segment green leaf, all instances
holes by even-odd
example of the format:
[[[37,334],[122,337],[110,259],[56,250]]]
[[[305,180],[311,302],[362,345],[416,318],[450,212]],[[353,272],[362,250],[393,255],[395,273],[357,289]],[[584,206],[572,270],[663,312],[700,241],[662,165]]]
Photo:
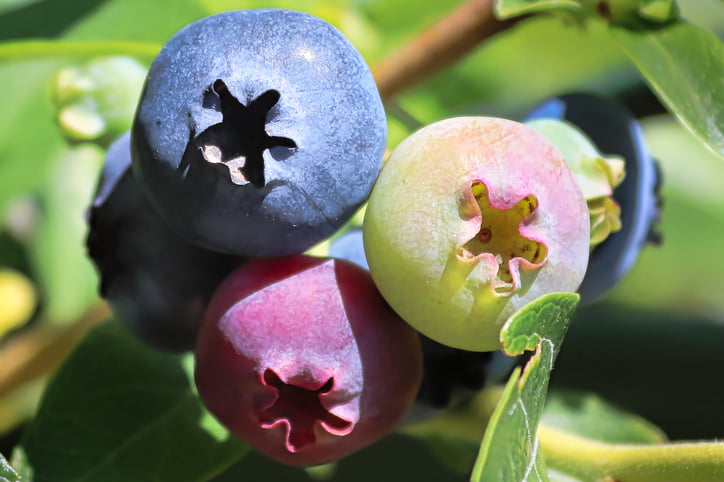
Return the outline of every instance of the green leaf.
[[[143,0],[108,0],[94,9],[89,11],[64,34],[64,40],[92,40],[109,41],[116,40],[148,43],[164,43],[174,34],[186,25],[207,15],[208,11],[200,5],[198,0],[158,0],[151,2]],[[244,8],[237,3],[236,8]]]
[[[69,150],[60,156],[52,170],[50,178],[41,196],[41,206],[38,222],[30,245],[31,255],[45,295],[47,314],[52,321],[69,322],[81,315],[96,298],[97,282],[95,271],[86,254],[85,243],[87,228],[84,215],[92,200],[92,196],[104,152],[94,145],[83,145]]]
[[[157,55],[161,47],[159,44],[121,41],[94,41],[34,40],[23,40],[0,43],[0,61],[8,61],[21,59],[69,56],[87,57],[92,56],[125,55],[151,60]]]
[[[724,73],[724,43],[713,33],[684,21],[679,21],[654,30],[631,30],[621,27],[612,26],[611,31],[615,39],[637,67],[658,96],[686,127],[696,134],[709,148],[724,158]]]
[[[676,4],[674,0],[642,0],[638,10],[643,17],[656,22],[665,22],[671,20],[676,17],[677,13]]]
[[[531,350],[536,350],[523,370],[516,368],[509,380],[487,427],[473,471],[471,481],[506,480],[547,480],[546,471],[540,455],[536,433],[540,417],[544,407],[550,372],[571,318],[579,300],[579,295],[571,293],[554,293],[542,297],[530,303],[511,317],[501,331],[501,341],[507,354],[518,355]]]
[[[0,482],[21,482],[21,478],[5,457],[0,453]]]
[[[401,432],[414,436],[424,441],[432,452],[453,471],[468,475],[479,451],[481,436],[484,432],[490,418],[495,409],[503,391],[502,386],[498,385],[490,385],[478,393],[470,400],[463,404],[454,406],[441,414],[421,422],[403,426]]]
[[[575,321],[566,336],[566,346],[557,359],[552,394],[559,387],[586,387],[625,407],[654,420],[673,437],[688,440],[708,436],[719,437],[722,432],[721,399],[721,384],[712,383],[710,367],[721,366],[724,359],[719,353],[718,346],[724,332],[724,326],[704,321],[689,312],[678,320],[673,306],[655,313],[601,304],[579,309]],[[724,446],[721,442],[655,443],[646,440],[656,431],[642,437],[640,431],[627,429],[625,434],[613,428],[585,432],[585,426],[570,430],[548,423],[544,415],[538,434],[540,446],[549,468],[584,481],[601,480],[646,481],[724,481]],[[635,425],[635,419],[622,415],[621,423]]]
[[[506,19],[522,15],[547,11],[556,10],[579,11],[582,7],[582,0],[497,0],[495,7],[495,13],[498,18],[502,19]]]
[[[0,76],[4,85],[0,92],[0,215],[4,214],[8,204],[14,198],[37,189],[45,183],[53,159],[62,151],[63,141],[54,119],[54,115],[47,97],[47,81],[54,70],[61,65],[57,60],[0,63]]]
[[[724,279],[721,272],[722,263],[713,261],[724,237],[724,191],[721,186],[724,175],[724,162],[672,116],[661,116],[644,120],[642,124],[648,147],[653,156],[660,161],[664,176],[662,195],[664,202],[660,227],[664,241],[661,246],[647,247],[628,276],[612,290],[610,299],[631,309],[639,307],[650,311],[670,313],[687,313],[681,321],[688,322],[691,313],[724,313]],[[714,320],[724,323],[724,317],[712,315]]]
[[[667,439],[661,430],[646,420],[636,415],[620,409],[606,402],[595,394],[575,391],[552,391],[549,394],[544,412],[541,419],[541,424],[594,440],[612,443],[632,443],[645,444],[662,443]]]
[[[96,58],[83,65],[66,67],[58,72],[52,81],[51,94],[57,113],[58,124],[69,140],[78,142],[91,141],[103,147],[107,147],[131,127],[147,71],[137,60],[128,56],[105,56]]]
[[[498,0],[495,6],[496,15],[500,18],[505,19],[527,14],[558,10],[573,13],[576,17],[583,18],[599,17],[615,23],[639,23],[643,19],[653,22],[667,22],[677,17],[678,13],[674,0],[618,0],[606,2],[579,0]]]
[[[18,475],[20,481],[25,482],[29,482],[33,481],[33,471],[27,459],[27,455],[21,446],[16,446],[13,450],[10,462],[14,469]]]
[[[69,2],[62,0],[2,0],[0,10],[0,39],[30,38],[35,37],[52,38],[61,34],[81,18],[108,0],[76,0]],[[9,1],[10,5],[4,6],[2,4]]]
[[[403,109],[424,124],[455,115],[483,115],[519,119],[535,105],[552,96],[580,90],[606,92],[625,88],[641,81],[638,72],[615,42],[611,42],[608,25],[601,21],[590,21],[584,29],[558,17],[541,15],[529,18],[479,48],[440,75],[432,77],[413,89],[402,94],[397,100]],[[530,81],[531,71],[535,71],[535,82]]]
[[[43,0],[0,0],[0,14],[24,7],[24,6],[38,2]]]
[[[116,322],[105,322],[91,331],[64,363],[49,384],[36,416],[24,433],[21,443],[34,470],[36,482],[129,481],[162,480],[205,481],[228,467],[246,452],[245,445],[224,433],[203,408],[192,387],[181,356],[157,352],[141,344]]]

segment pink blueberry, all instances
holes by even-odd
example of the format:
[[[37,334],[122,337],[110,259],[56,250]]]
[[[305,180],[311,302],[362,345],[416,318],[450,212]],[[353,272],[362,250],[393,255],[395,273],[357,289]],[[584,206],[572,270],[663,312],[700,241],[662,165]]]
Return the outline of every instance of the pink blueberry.
[[[211,302],[199,335],[196,352],[196,383],[204,404],[234,434],[262,453],[281,462],[294,465],[315,465],[337,460],[375,441],[393,428],[412,404],[419,388],[422,366],[419,335],[394,313],[383,300],[366,271],[346,261],[298,255],[284,258],[253,260],[233,273],[219,288]]]
[[[500,349],[499,333],[504,322],[519,308],[546,293],[577,291],[585,273],[589,250],[589,221],[587,204],[573,175],[558,149],[534,129],[513,121],[482,117],[464,117],[444,120],[425,127],[404,140],[392,153],[382,170],[370,197],[363,226],[365,250],[372,277],[385,298],[399,315],[422,333],[439,342],[458,348],[477,351]]]

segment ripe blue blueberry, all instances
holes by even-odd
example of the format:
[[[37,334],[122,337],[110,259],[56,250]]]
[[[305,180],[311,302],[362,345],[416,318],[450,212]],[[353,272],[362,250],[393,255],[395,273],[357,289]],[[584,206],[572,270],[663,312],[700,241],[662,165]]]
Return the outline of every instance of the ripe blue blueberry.
[[[132,175],[130,153],[130,133],[126,133],[109,148],[95,199],[88,213],[89,231],[87,242],[88,252],[100,275],[100,292],[109,302],[117,318],[150,346],[175,351],[193,349],[197,330],[203,319],[204,312],[213,292],[224,277],[240,265],[243,261],[237,257],[208,251],[188,243],[169,228],[143,195]]]
[[[274,256],[298,253],[330,235],[346,221],[367,198],[381,166],[387,131],[383,107],[373,77],[362,57],[338,30],[320,19],[304,13],[278,9],[230,11],[204,18],[182,29],[169,40],[151,66],[139,104],[132,132],[133,170],[152,203],[175,230],[192,243],[223,252],[248,256]]]
[[[599,299],[619,282],[633,267],[643,247],[647,242],[657,244],[661,242],[661,236],[656,226],[660,218],[661,200],[659,195],[662,173],[646,147],[639,123],[627,109],[612,99],[587,93],[575,93],[552,99],[539,106],[528,115],[527,120],[546,118],[565,120],[578,127],[589,137],[602,153],[622,157],[625,161],[626,176],[620,186],[615,189],[613,196],[621,208],[621,229],[592,250],[586,275],[579,290],[582,303],[590,303]]]

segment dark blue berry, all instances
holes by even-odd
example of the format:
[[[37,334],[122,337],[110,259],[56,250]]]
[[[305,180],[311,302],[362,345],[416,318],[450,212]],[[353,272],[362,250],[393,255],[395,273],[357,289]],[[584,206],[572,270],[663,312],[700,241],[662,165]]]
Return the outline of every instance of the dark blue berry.
[[[657,229],[662,203],[660,196],[661,173],[656,162],[647,149],[639,123],[627,109],[613,99],[588,93],[575,93],[551,99],[535,109],[528,115],[527,120],[538,118],[549,118],[565,120],[576,126],[586,134],[603,154],[621,156],[625,161],[626,178],[614,191],[614,198],[621,208],[622,229],[614,233],[592,251],[587,272],[579,291],[582,303],[590,303],[599,299],[612,288],[631,270],[647,242],[657,244],[661,242],[661,235]]]
[[[179,31],[164,47],[150,69],[136,115],[132,132],[133,170],[151,202],[176,231],[192,243],[223,252],[248,256],[276,256],[302,252],[340,228],[367,198],[381,166],[387,131],[383,107],[372,74],[360,54],[333,26],[306,13],[276,9],[227,11],[198,21]]]
[[[95,199],[88,213],[89,231],[87,242],[88,252],[100,275],[100,294],[108,300],[116,317],[143,340],[154,347],[172,350],[187,350],[193,348],[196,334],[211,295],[223,278],[242,263],[242,258],[208,251],[188,243],[167,226],[139,189],[130,167],[130,133],[126,133],[109,148]]]

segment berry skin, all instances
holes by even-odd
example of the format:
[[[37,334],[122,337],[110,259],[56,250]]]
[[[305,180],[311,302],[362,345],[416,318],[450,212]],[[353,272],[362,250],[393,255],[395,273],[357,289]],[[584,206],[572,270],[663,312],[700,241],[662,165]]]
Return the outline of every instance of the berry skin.
[[[631,270],[639,256],[642,248],[648,243],[661,243],[661,236],[656,227],[660,218],[661,200],[659,196],[661,173],[656,162],[648,151],[639,123],[626,108],[612,99],[592,94],[576,93],[549,100],[535,109],[527,116],[527,120],[546,118],[565,120],[581,129],[604,154],[621,156],[625,161],[626,176],[620,186],[615,189],[613,196],[621,208],[621,229],[592,250],[587,272],[579,291],[582,303],[589,304],[599,300],[621,280]]]
[[[406,414],[403,423],[417,423],[438,415],[443,411],[469,399],[476,392],[483,388],[486,384],[499,382],[507,377],[512,370],[517,358],[509,357],[500,352],[474,352],[453,348],[439,343],[427,337],[420,335],[423,359],[423,372],[421,386],[413,406]],[[368,270],[368,265],[364,250],[362,229],[353,229],[331,242],[328,255],[350,261]]]
[[[367,272],[351,263],[340,260],[299,255],[285,258],[254,259],[231,274],[214,295],[198,337],[195,378],[199,393],[206,407],[234,434],[265,455],[290,465],[317,465],[337,460],[373,442],[393,429],[414,400],[421,379],[421,354],[418,334],[391,310],[380,296]]]
[[[353,229],[336,239],[330,244],[329,251],[329,256],[342,259],[356,264],[364,269],[369,270],[369,268],[364,251],[363,234],[361,229]]]
[[[174,229],[191,242],[223,252],[247,256],[276,256],[300,253],[325,238],[346,222],[366,199],[381,166],[387,135],[386,119],[379,94],[369,68],[354,47],[331,25],[306,13],[277,9],[229,11],[208,17],[187,26],[170,39],[151,66],[135,118],[132,137],[133,169],[153,204]]]
[[[400,316],[428,337],[452,347],[476,351],[500,350],[499,332],[503,324],[515,311],[536,298],[550,292],[574,292],[580,284],[588,262],[589,222],[587,205],[571,171],[559,151],[534,129],[513,121],[482,117],[468,117],[444,120],[423,128],[406,139],[394,150],[381,172],[370,198],[363,225],[365,250],[373,279],[385,298]]]
[[[208,251],[192,245],[177,236],[164,222],[142,194],[133,176],[130,166],[130,133],[127,132],[109,148],[95,199],[88,213],[89,231],[87,242],[88,252],[100,275],[100,292],[109,302],[116,317],[141,339],[153,347],[176,351],[191,350],[207,304],[213,292],[224,277],[243,262],[241,258]]]

